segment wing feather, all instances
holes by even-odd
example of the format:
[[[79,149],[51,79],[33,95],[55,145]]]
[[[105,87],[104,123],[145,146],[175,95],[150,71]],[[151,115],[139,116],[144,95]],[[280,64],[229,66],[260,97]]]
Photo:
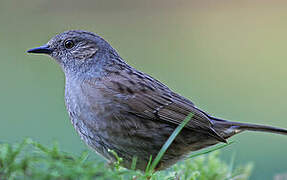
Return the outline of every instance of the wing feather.
[[[178,125],[191,113],[193,114],[192,118],[186,126],[185,128],[210,134],[220,141],[225,142],[227,141],[219,135],[213,128],[212,122],[206,114],[196,108],[193,103],[189,100],[173,92],[166,86],[157,81],[151,85],[150,79],[140,78],[131,78],[131,75],[114,75],[114,77],[106,78],[104,81],[104,86],[114,92],[110,94],[117,94],[122,98],[118,101],[126,105],[129,112],[133,113],[143,118],[159,121],[163,121],[167,123]],[[137,79],[137,81],[133,80]]]

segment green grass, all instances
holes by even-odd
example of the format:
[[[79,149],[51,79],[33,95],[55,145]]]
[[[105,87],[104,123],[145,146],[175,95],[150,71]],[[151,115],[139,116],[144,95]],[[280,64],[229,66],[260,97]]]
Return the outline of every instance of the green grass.
[[[116,157],[117,161],[108,166],[102,161],[96,159],[94,160],[88,159],[88,153],[84,152],[79,156],[60,151],[56,143],[50,148],[44,146],[29,139],[24,140],[22,143],[13,145],[5,143],[0,145],[0,179],[68,179],[66,180],[75,179],[145,179],[176,179],[199,180],[219,180],[230,179],[245,180],[249,177],[252,167],[250,164],[243,167],[238,167],[233,170],[233,159],[229,165],[222,161],[218,157],[218,152],[213,152],[229,145],[232,143],[218,145],[193,154],[186,160],[175,165],[168,170],[159,172],[154,171],[166,151],[176,137],[185,125],[190,121],[192,114],[190,114],[174,131],[154,159],[151,157],[146,169],[145,173],[135,170],[137,158],[135,157],[132,162],[131,171],[121,167],[122,158],[117,155],[115,151],[111,150],[109,151]],[[207,156],[211,151],[212,153]]]
[[[184,161],[178,163],[166,171],[162,171],[151,174],[142,173],[138,171],[125,169],[120,166],[121,159],[119,156],[117,162],[111,165],[101,160],[89,158],[88,152],[84,152],[80,155],[76,155],[60,151],[56,143],[51,147],[47,147],[28,139],[19,144],[13,144],[4,143],[0,144],[0,179],[59,179],[63,180],[68,179],[132,179],[145,179],[149,178],[154,180],[161,179],[175,179],[177,178],[191,180],[206,180],[210,179],[215,180],[233,179],[240,180],[247,180],[250,174],[252,167],[250,164],[240,167],[233,168],[233,163],[229,164],[219,159],[219,151],[213,152],[207,155],[203,154],[209,151],[200,152]],[[211,149],[214,150],[218,149],[218,146]]]

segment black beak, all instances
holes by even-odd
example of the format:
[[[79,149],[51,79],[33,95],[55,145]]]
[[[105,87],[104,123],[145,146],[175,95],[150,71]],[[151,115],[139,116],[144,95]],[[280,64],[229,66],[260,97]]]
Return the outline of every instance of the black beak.
[[[43,45],[45,46],[42,46],[28,50],[27,52],[30,53],[34,53],[47,54],[51,54],[53,52],[53,48],[52,50],[48,45]]]

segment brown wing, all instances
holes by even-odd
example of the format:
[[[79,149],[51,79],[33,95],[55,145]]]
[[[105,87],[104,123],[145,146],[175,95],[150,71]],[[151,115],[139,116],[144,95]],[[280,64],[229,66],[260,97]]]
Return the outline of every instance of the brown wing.
[[[220,141],[225,142],[227,141],[219,135],[213,128],[213,125],[207,115],[196,108],[192,102],[177,94],[171,91],[169,88],[158,81],[142,73],[138,74],[122,74],[125,72],[121,72],[121,74],[115,74],[110,76],[104,80],[104,85],[115,93],[112,94],[117,94],[125,96],[124,100],[121,100],[121,103],[127,105],[130,112],[140,117],[153,120],[162,121],[173,124],[178,125],[191,113],[193,114],[192,118],[185,127],[186,128],[210,134]]]

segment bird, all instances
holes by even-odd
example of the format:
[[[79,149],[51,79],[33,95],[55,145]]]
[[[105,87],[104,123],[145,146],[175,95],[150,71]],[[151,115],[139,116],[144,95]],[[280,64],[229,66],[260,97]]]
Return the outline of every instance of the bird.
[[[165,153],[156,167],[156,171],[163,170],[185,158],[192,152],[220,143],[227,143],[227,139],[244,131],[261,131],[287,135],[287,130],[270,126],[235,122],[215,117],[200,109],[191,101],[175,92],[159,81],[145,73],[139,71],[126,63],[109,43],[100,36],[94,33],[82,30],[70,30],[59,34],[52,38],[45,45],[26,51],[30,53],[47,54],[53,58],[60,66],[65,75],[65,105],[71,121],[75,129],[83,141],[91,148],[111,162],[117,161],[112,150],[123,159],[121,166],[131,168],[133,158],[137,157],[136,169],[144,171],[151,157],[155,157],[174,130],[181,124],[188,115],[192,114],[191,118],[174,140]]]

